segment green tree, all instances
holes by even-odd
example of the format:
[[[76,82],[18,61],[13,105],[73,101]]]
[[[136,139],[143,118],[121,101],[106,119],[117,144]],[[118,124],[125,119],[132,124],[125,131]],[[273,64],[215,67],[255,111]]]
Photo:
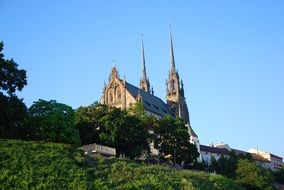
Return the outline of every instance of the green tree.
[[[159,151],[161,158],[169,157],[172,162],[181,164],[184,160],[185,164],[192,163],[199,155],[195,145],[190,143],[190,137],[187,128],[184,123],[181,119],[174,119],[170,116],[166,116],[157,122],[160,124],[154,128],[154,133],[156,137],[154,141],[154,147]]]
[[[27,86],[26,71],[22,69],[18,69],[17,63],[12,59],[6,60],[2,52],[4,46],[3,42],[0,42],[0,109],[0,137],[14,138],[18,136],[19,129],[26,116],[27,109],[25,105],[22,100],[17,97],[15,93],[17,90],[21,91],[26,84]]]
[[[75,111],[76,128],[79,130],[81,142],[83,144],[98,143],[100,142],[99,137],[99,130],[102,126],[102,122],[100,122],[100,119],[108,113],[108,107],[105,105],[95,103],[91,105],[86,107],[80,107]]]
[[[147,143],[148,132],[146,128],[141,125],[141,120],[137,116],[128,114],[127,111],[118,108],[112,107],[108,107],[108,113],[102,117],[99,121],[100,121],[102,125],[99,130],[99,135],[101,142],[103,142],[107,145],[115,147],[117,152],[117,156],[121,155],[132,158],[140,156],[144,150],[149,150],[148,141]]]
[[[240,159],[246,159],[250,161],[254,161],[249,153],[245,155],[242,154],[238,155],[233,151],[231,151],[228,156],[224,156],[222,155],[217,161],[213,156],[211,159],[211,163],[209,167],[209,171],[224,175],[229,178],[235,178],[236,174],[237,164]]]
[[[60,103],[58,103],[54,100],[48,101],[39,99],[31,106],[28,111],[28,117],[26,125],[27,132],[29,137],[34,140],[39,140],[55,142],[61,143],[80,144],[79,132],[75,127],[75,115],[74,110],[70,106]]]
[[[210,173],[211,172],[215,172],[213,173],[217,172],[216,173],[220,171],[218,162],[215,157],[211,156],[209,168]]]
[[[127,109],[129,110],[127,110],[129,114],[135,115],[139,117],[144,117],[146,116],[144,107],[142,102],[140,101],[137,102],[133,104],[131,104],[131,106]]]
[[[240,159],[238,162],[236,172],[236,179],[237,183],[238,183],[244,187],[251,190],[273,189],[273,187],[271,185],[272,182],[270,177],[266,170],[261,170],[261,168],[256,164],[258,163],[247,160]]]

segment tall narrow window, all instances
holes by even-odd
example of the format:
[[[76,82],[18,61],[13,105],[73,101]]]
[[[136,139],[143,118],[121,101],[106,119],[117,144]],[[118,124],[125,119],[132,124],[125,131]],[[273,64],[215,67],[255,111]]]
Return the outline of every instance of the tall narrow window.
[[[109,98],[111,104],[113,102],[113,98],[112,91],[109,92]]]
[[[117,100],[121,100],[121,94],[118,88],[117,90]]]
[[[172,90],[175,90],[175,81],[173,79],[171,82],[171,86]]]

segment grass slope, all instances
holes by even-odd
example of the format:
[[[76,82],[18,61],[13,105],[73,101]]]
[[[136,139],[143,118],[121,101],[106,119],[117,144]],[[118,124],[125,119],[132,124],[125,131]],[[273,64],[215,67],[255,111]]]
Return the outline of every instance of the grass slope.
[[[81,189],[151,189],[184,189],[193,190],[197,189],[206,190],[228,190],[241,190],[242,188],[238,186],[232,181],[223,177],[218,175],[208,174],[201,172],[194,172],[186,170],[179,171],[163,166],[148,165],[142,164],[138,164],[125,160],[119,160],[115,158],[111,159],[93,159],[89,158],[85,159],[80,151],[70,145],[50,143],[0,139],[0,189]],[[87,163],[93,166],[87,166]]]

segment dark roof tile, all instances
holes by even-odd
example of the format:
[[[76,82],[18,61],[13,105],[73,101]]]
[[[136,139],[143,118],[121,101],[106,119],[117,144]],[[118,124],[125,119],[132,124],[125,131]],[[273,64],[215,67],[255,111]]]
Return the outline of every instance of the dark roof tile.
[[[204,145],[200,145],[200,151],[207,152],[215,153],[223,155],[229,155],[230,151],[224,148],[220,148],[212,147]]]
[[[144,108],[149,111],[158,115],[163,116],[167,114],[170,115],[172,115],[168,108],[167,104],[166,104],[159,98],[149,93],[144,91],[133,85],[127,82],[126,81],[126,86],[127,90],[131,93],[131,95],[137,98],[139,91],[140,96],[141,96]]]

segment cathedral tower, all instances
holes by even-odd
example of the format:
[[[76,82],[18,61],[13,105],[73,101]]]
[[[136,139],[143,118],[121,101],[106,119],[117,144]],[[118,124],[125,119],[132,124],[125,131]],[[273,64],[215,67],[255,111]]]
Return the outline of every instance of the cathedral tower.
[[[143,38],[143,34],[140,36],[142,36],[141,45],[141,55],[142,71],[142,75],[140,81],[140,86],[139,84],[140,89],[144,90],[146,92],[150,93],[150,85],[148,77],[147,79],[146,69],[145,62],[144,47]]]
[[[168,78],[166,81],[166,93],[167,103],[169,107],[169,109],[173,112],[176,117],[178,117],[182,118],[185,122],[185,123],[190,125],[188,108],[186,103],[184,93],[183,82],[179,77],[178,71],[176,70],[175,63],[173,46],[171,30],[169,31],[170,43],[170,69]]]

